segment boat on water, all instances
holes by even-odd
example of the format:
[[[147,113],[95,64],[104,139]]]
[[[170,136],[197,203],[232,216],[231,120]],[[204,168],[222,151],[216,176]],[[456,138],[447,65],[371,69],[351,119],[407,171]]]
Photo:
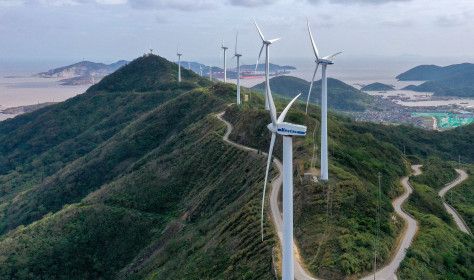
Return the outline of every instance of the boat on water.
[[[258,74],[254,72],[250,71],[245,71],[240,74],[240,78],[243,79],[248,79],[259,78],[263,78],[263,74]]]

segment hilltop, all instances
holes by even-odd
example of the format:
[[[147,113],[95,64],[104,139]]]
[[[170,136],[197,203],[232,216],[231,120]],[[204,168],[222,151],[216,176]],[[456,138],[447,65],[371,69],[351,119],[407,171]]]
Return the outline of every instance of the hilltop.
[[[412,85],[405,88],[411,90],[421,92],[434,92],[435,95],[440,96],[474,97],[474,64],[468,63],[465,63],[441,67],[433,65],[422,65],[414,68],[397,76],[397,79],[407,81],[416,81],[421,80],[426,82],[418,86],[414,86]]]
[[[434,65],[420,65],[413,68],[397,76],[396,75],[396,79],[403,81],[424,81],[435,80],[447,77],[453,74],[469,71],[474,71],[474,64],[468,63],[463,63],[461,64],[456,64],[448,66],[442,67]]]
[[[376,82],[365,86],[361,88],[361,91],[387,91],[394,90],[394,86]]]
[[[0,123],[0,273],[1,279],[30,279],[35,277],[66,279],[275,279],[273,259],[279,260],[277,236],[269,220],[265,219],[264,242],[260,238],[260,206],[266,157],[228,145],[221,139],[227,127],[213,115],[225,110],[225,118],[234,124],[231,140],[264,151],[268,150],[270,117],[264,109],[264,98],[258,95],[239,107],[228,104],[235,101],[235,85],[211,82],[186,69],[182,69],[183,83],[177,83],[177,65],[158,56],[148,55],[134,60],[80,95]],[[454,157],[450,147],[453,134],[426,134],[424,130],[401,126],[395,128],[381,125],[357,123],[348,118],[329,112],[328,126],[331,181],[327,184],[310,182],[300,174],[311,166],[318,168],[319,162],[312,163],[314,147],[319,147],[320,108],[310,104],[309,115],[304,114],[305,103],[297,103],[287,115],[287,121],[308,125],[308,135],[294,138],[295,178],[295,237],[308,270],[327,279],[346,279],[372,270],[374,237],[376,233],[377,173],[382,173],[379,263],[387,262],[402,228],[402,221],[394,215],[390,200],[402,191],[398,178],[409,173],[400,144],[414,145],[408,150],[421,157],[437,151],[443,159]],[[275,156],[281,157],[281,137],[276,141]],[[466,136],[456,137],[458,142],[471,137],[472,130],[464,129]],[[277,110],[281,111],[287,103],[276,99]],[[462,148],[472,154],[472,147],[468,139]],[[442,262],[432,267],[445,267]]]
[[[336,79],[328,78],[328,108],[344,111],[363,111],[367,108],[375,107],[375,102],[373,97],[359,90]],[[310,84],[310,82],[296,77],[288,76],[278,76],[270,79],[270,87],[273,93],[286,98],[291,98],[300,92],[302,94],[299,100],[306,102]],[[320,103],[321,93],[321,80],[319,80],[314,82],[310,98],[310,103],[316,104]],[[263,94],[265,89],[265,81],[251,88],[251,89]]]

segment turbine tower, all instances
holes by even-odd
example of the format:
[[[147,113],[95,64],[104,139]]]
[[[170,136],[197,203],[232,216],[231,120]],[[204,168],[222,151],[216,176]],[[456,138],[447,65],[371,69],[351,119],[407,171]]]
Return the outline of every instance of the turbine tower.
[[[224,67],[224,83],[226,83],[226,50],[229,48],[225,46],[224,45],[224,37],[222,40],[222,44],[221,48],[223,49]]]
[[[212,66],[209,66],[210,80],[212,83]]]
[[[202,70],[202,64],[200,64],[200,75],[202,78],[202,72],[203,68]]]
[[[181,70],[180,59],[182,55],[183,54],[179,53],[179,46],[177,47],[177,51],[176,55],[178,56],[178,82],[181,82]]]
[[[321,117],[321,176],[320,180],[324,181],[328,181],[328,152],[327,129],[327,80],[326,71],[327,65],[333,65],[333,57],[341,53],[342,52],[338,52],[334,54],[320,58],[319,53],[313,38],[310,28],[308,19],[307,21],[307,25],[310,38],[313,49],[316,59],[316,66],[311,83],[307,99],[306,110],[306,114],[308,108],[309,100],[316,73],[320,63],[322,66],[322,80]]]
[[[291,106],[302,93],[298,94],[286,107],[277,119],[276,109],[274,103],[271,93],[267,91],[267,98],[270,108],[270,115],[272,122],[267,127],[272,133],[266,169],[263,195],[262,202],[261,225],[262,240],[263,242],[263,225],[264,209],[265,195],[268,176],[276,135],[277,133],[283,136],[283,240],[282,253],[283,257],[282,264],[283,279],[294,279],[294,260],[293,237],[293,165],[292,142],[292,136],[302,136],[306,135],[306,126],[283,122],[286,115]]]
[[[269,40],[265,40],[263,35],[256,22],[254,18],[254,22],[260,36],[262,40],[262,45],[257,61],[255,71],[257,70],[259,60],[264,47],[265,47],[266,51],[265,66],[266,89],[266,91],[265,109],[270,111],[270,107],[269,103],[268,98],[271,94],[270,90],[269,77],[269,48],[270,44],[271,44],[281,39],[282,38],[278,38]]]
[[[188,69],[190,70],[191,69],[189,60],[187,63],[188,63]]]
[[[237,31],[236,37],[235,52],[234,57],[238,58],[237,59],[237,100],[236,104],[239,105],[241,104],[240,95],[240,58],[242,55],[237,53],[237,43],[238,33]]]

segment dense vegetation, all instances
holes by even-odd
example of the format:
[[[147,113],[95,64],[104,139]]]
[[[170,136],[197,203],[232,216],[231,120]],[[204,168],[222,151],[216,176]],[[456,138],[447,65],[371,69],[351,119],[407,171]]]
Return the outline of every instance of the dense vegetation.
[[[468,235],[458,230],[451,217],[444,208],[436,191],[437,185],[449,183],[451,175],[438,177],[442,181],[433,186],[423,185],[416,183],[412,183],[414,191],[405,207],[419,222],[419,231],[416,236],[411,247],[407,250],[407,254],[401,265],[398,276],[402,279],[470,279],[474,273],[474,253],[472,249],[474,246],[474,239]],[[432,160],[426,163],[429,165],[439,165],[440,162]],[[426,170],[432,170],[432,167],[427,167]]]
[[[367,108],[373,108],[375,103],[373,97],[354,88],[336,79],[328,78],[328,108],[344,111],[363,111]],[[296,77],[288,76],[279,76],[270,79],[270,87],[273,93],[286,99],[290,99],[302,92],[300,99],[301,100],[306,102],[310,85],[310,82]],[[321,80],[314,82],[311,93],[310,99],[310,103],[316,104],[320,103],[321,93]],[[252,87],[252,89],[262,94],[265,92],[265,82],[264,82]]]
[[[467,224],[471,231],[474,231],[474,172],[474,165],[470,164],[471,165],[462,164],[461,168],[466,170],[469,176],[464,182],[452,189],[445,194],[445,199],[452,207],[456,209],[463,219]]]
[[[381,226],[379,262],[385,262],[389,259],[402,225],[400,220],[391,218],[393,209],[389,199],[400,192],[399,179],[402,175],[407,173],[400,151],[389,144],[378,141],[369,134],[354,133],[343,126],[349,119],[330,115],[329,128],[330,179],[329,184],[312,183],[303,179],[301,173],[309,170],[314,140],[314,133],[319,136],[319,112],[308,117],[302,112],[304,104],[296,104],[296,109],[288,113],[287,120],[309,126],[307,137],[294,137],[293,141],[296,165],[299,166],[299,179],[295,180],[295,235],[301,252],[307,266],[314,274],[327,279],[342,279],[349,275],[356,275],[371,270],[373,266],[373,250],[376,227],[376,195],[377,173],[382,172]],[[234,141],[266,151],[270,137],[266,126],[270,121],[268,112],[242,109],[230,106],[225,115],[236,127],[230,136]],[[281,159],[281,140],[278,136],[274,154]],[[281,109],[283,105],[277,102],[277,106]],[[316,137],[317,145],[319,147],[319,137]],[[317,108],[311,107],[312,114]],[[320,163],[316,163],[317,169]],[[328,200],[328,189],[330,194]]]
[[[212,82],[182,68],[183,83],[176,83],[177,65],[157,56],[149,55],[135,60],[76,97],[0,123],[0,279],[30,279],[34,277],[45,279],[273,279],[278,268],[279,250],[269,219],[265,219],[265,240],[260,240],[260,203],[265,162],[264,156],[238,149],[221,141],[226,127],[214,115],[217,111],[226,110],[225,118],[234,123],[233,140],[266,152],[270,138],[266,126],[270,121],[262,95],[252,95],[251,101],[238,106],[226,106],[235,99],[235,86]],[[428,154],[449,157],[448,148],[472,134],[472,124],[458,137],[445,142],[442,138],[458,131],[435,134],[405,127],[389,127],[357,123],[345,117],[329,113],[330,182],[326,184],[310,182],[301,173],[319,168],[319,159],[320,109],[311,104],[308,115],[304,114],[305,103],[297,103],[287,116],[288,121],[308,125],[307,137],[294,137],[295,179],[295,236],[303,258],[311,272],[329,279],[355,277],[372,269],[374,238],[377,232],[376,205],[381,203],[379,263],[388,262],[403,223],[393,213],[390,200],[402,191],[398,179],[407,173],[406,160],[401,153],[400,144],[407,141],[407,151],[423,157]],[[381,201],[377,200],[377,175],[382,174]],[[281,159],[281,140],[278,136],[274,154]],[[422,212],[437,206],[417,202]],[[417,199],[434,201],[435,197],[428,192]],[[463,154],[468,157],[474,153],[468,144]],[[279,111],[286,103],[276,100]],[[443,163],[438,159],[430,159],[434,164]],[[418,141],[431,136],[433,141]],[[413,140],[413,150],[408,149]]]
[[[412,177],[410,181],[420,184],[427,185],[438,191],[444,187],[446,183],[452,181],[458,177],[458,175],[453,168],[452,165],[436,157],[429,157],[424,163],[422,167],[423,173],[417,176]]]
[[[439,157],[446,161],[457,161],[460,154],[462,160],[470,163],[474,163],[474,147],[472,140],[474,137],[474,124],[472,124],[441,132],[435,131],[427,131],[423,129],[405,125],[393,126],[385,126],[367,122],[365,123],[348,122],[344,125],[350,130],[360,133],[369,133],[380,141],[391,143],[402,151],[405,145],[406,155],[414,155],[423,158],[434,156]]]
[[[434,65],[423,65],[417,66],[397,76],[396,79],[403,81],[424,81],[435,80],[443,78],[451,75],[457,73],[474,70],[474,64],[468,63],[461,64],[456,64],[448,66],[442,67]]]
[[[394,90],[394,86],[381,83],[375,82],[377,83],[372,83],[365,86],[360,89],[363,91],[385,91]]]

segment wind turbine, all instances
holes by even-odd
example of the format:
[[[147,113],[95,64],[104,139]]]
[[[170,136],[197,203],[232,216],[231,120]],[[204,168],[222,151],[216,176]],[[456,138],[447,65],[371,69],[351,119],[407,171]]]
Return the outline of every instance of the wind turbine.
[[[234,57],[238,58],[237,59],[237,103],[235,104],[239,105],[241,104],[240,95],[240,58],[242,55],[237,53],[237,43],[238,33],[237,31],[236,37],[235,52]]]
[[[209,66],[210,80],[212,83],[212,66]]]
[[[265,109],[270,111],[270,107],[268,99],[269,94],[269,92],[271,96],[269,78],[269,48],[270,44],[271,44],[281,39],[282,38],[278,38],[269,40],[265,40],[263,35],[256,22],[254,18],[254,22],[260,36],[262,40],[262,45],[257,61],[255,71],[257,70],[259,60],[264,47],[265,47],[266,51],[265,66],[266,89],[266,91]]]
[[[202,72],[203,68],[202,70],[202,64],[200,64],[200,75],[202,78]]]
[[[180,53],[179,52],[179,46],[177,47],[177,51],[176,55],[178,56],[178,82],[181,82],[181,70],[180,59],[182,54]]]
[[[224,45],[224,37],[222,40],[222,44],[221,48],[223,49],[224,67],[224,83],[226,83],[226,50],[229,48],[225,46]]]
[[[313,49],[316,59],[316,66],[310,86],[307,100],[306,109],[307,114],[308,105],[312,87],[319,64],[323,65],[322,66],[322,91],[321,108],[322,106],[321,115],[321,178],[319,178],[323,181],[328,181],[328,152],[327,129],[327,82],[326,71],[327,65],[330,65],[334,64],[332,60],[337,55],[342,52],[338,52],[334,54],[320,58],[319,53],[313,38],[310,28],[308,19],[307,21],[307,25],[310,38]]]
[[[191,69],[189,60],[187,63],[188,63],[188,69]]]
[[[286,107],[277,119],[276,109],[274,103],[271,92],[267,91],[267,99],[269,102],[271,122],[267,127],[272,133],[266,169],[262,203],[261,224],[262,240],[263,242],[263,225],[264,209],[265,195],[268,176],[276,135],[277,133],[283,136],[283,244],[282,249],[283,259],[282,263],[283,279],[294,279],[294,260],[293,237],[293,165],[292,142],[292,136],[302,136],[306,135],[306,126],[284,122],[284,119],[291,106],[302,93],[298,94]]]

